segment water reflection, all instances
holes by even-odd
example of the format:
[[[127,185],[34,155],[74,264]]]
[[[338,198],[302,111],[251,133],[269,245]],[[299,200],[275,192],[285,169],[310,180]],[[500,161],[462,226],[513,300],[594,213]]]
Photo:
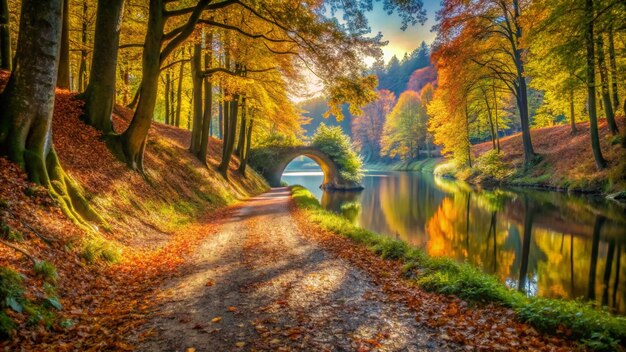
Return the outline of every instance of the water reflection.
[[[466,261],[486,272],[495,275],[508,285],[532,295],[551,297],[590,299],[601,303],[622,314],[626,313],[626,270],[622,264],[626,256],[626,213],[622,207],[599,198],[524,189],[505,189],[487,190],[473,189],[465,184],[416,173],[376,173],[364,177],[364,191],[356,193],[326,193],[317,188],[321,182],[322,175],[284,175],[284,180],[291,184],[299,183],[313,191],[325,208],[347,215],[359,226],[400,239],[425,249],[430,255],[451,257],[459,261]]]

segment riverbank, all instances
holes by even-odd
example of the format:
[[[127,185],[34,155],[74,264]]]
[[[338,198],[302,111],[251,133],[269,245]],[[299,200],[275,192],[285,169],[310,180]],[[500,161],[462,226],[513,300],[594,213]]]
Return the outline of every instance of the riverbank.
[[[593,158],[589,138],[589,122],[576,123],[577,133],[572,135],[570,125],[561,125],[531,130],[533,145],[538,156],[534,166],[524,171],[521,133],[500,139],[501,151],[500,155],[493,153],[491,141],[473,146],[474,164],[472,169],[457,170],[454,175],[471,183],[486,184],[498,184],[573,192],[609,194],[626,190],[626,149],[620,144],[622,136],[611,136],[608,130],[606,120],[599,120],[600,143],[603,155],[607,162],[607,169],[598,171]],[[622,132],[626,127],[623,119],[619,119],[619,125]]]
[[[423,250],[411,247],[404,242],[391,239],[357,227],[342,217],[321,209],[317,200],[305,189],[293,187],[294,199],[304,210],[307,219],[326,231],[331,231],[333,240],[338,241],[338,234],[347,237],[357,246],[368,249],[372,255],[377,255],[397,264],[397,271],[392,274],[402,277],[406,281],[422,290],[450,295],[456,295],[478,309],[485,306],[491,311],[505,310],[520,320],[527,322],[539,330],[551,334],[584,342],[594,348],[615,348],[615,341],[625,342],[626,320],[622,317],[615,317],[604,311],[597,310],[587,303],[540,298],[528,298],[522,293],[509,289],[494,277],[483,273],[468,264],[459,264],[451,259],[428,257]]]
[[[82,185],[85,196],[107,224],[96,231],[86,232],[72,222],[63,214],[45,189],[27,181],[25,174],[14,164],[0,157],[0,228],[4,245],[0,244],[0,281],[3,288],[0,315],[0,334],[6,339],[0,342],[0,349],[17,350],[84,350],[95,349],[129,350],[123,336],[138,326],[154,304],[150,297],[161,281],[176,274],[196,245],[213,232],[213,224],[229,215],[236,203],[269,189],[264,180],[249,168],[246,178],[237,173],[237,161],[231,164],[228,182],[216,170],[221,149],[220,140],[211,140],[207,167],[187,151],[191,132],[153,122],[146,148],[144,175],[129,170],[126,165],[116,160],[106,147],[99,132],[81,122],[82,104],[72,93],[58,89],[53,122],[53,139],[61,162],[67,173]],[[132,111],[119,106],[115,108],[114,125],[117,131],[123,130],[132,116]]]
[[[460,167],[443,158],[428,159],[413,161],[397,161],[389,163],[375,163],[366,165],[365,169],[373,171],[414,171],[434,173],[438,176],[449,177],[465,181],[471,184],[486,186],[502,185],[579,193],[588,193],[608,195],[626,191],[626,149],[620,144],[622,136],[611,136],[605,120],[599,120],[599,127],[601,147],[607,163],[607,169],[598,171],[593,158],[589,138],[589,122],[577,123],[577,134],[572,134],[570,125],[561,125],[531,130],[533,145],[537,156],[534,167],[525,170],[523,164],[522,142],[521,133],[514,134],[500,139],[500,153],[494,153],[491,141],[472,146],[472,167]],[[622,131],[626,128],[626,124],[623,119],[619,119],[619,126]]]
[[[363,166],[366,171],[400,171],[423,172],[433,173],[436,166],[440,164],[445,162],[445,159],[440,157],[441,158],[431,158],[419,160],[411,161],[397,161],[387,162],[369,163]]]

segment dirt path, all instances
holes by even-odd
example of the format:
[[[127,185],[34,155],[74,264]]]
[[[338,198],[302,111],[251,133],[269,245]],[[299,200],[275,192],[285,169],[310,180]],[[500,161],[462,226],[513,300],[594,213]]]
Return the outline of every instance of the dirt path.
[[[457,346],[438,341],[428,329],[418,325],[408,308],[401,304],[389,302],[380,288],[376,286],[366,273],[335,257],[317,245],[304,239],[290,212],[289,189],[279,188],[250,200],[225,222],[218,233],[209,237],[198,250],[182,276],[165,284],[161,292],[163,304],[137,337],[141,341],[139,351],[185,351],[188,347],[200,351],[272,350],[277,351],[396,351],[457,350]]]

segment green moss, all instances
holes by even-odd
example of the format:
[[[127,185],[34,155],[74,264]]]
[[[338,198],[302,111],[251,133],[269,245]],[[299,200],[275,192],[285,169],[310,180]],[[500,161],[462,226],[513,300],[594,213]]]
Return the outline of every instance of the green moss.
[[[297,205],[306,209],[310,220],[325,229],[347,237],[367,247],[384,258],[403,261],[403,271],[406,276],[414,279],[423,289],[444,294],[451,294],[476,304],[490,302],[513,308],[517,313],[520,320],[531,324],[542,331],[555,333],[567,328],[570,337],[584,343],[587,347],[597,350],[613,350],[617,343],[626,344],[626,318],[612,315],[607,311],[598,309],[584,302],[532,297],[528,297],[518,291],[508,288],[495,277],[484,273],[467,263],[458,263],[451,259],[442,257],[429,257],[422,249],[409,247],[406,243],[359,228],[340,216],[321,208],[314,196],[302,186],[291,186],[291,192]]]

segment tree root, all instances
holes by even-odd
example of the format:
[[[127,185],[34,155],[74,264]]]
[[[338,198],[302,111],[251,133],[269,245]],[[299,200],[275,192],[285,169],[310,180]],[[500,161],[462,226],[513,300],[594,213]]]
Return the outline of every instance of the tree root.
[[[39,238],[45,243],[49,245],[56,241],[52,239],[45,236],[41,234],[37,231],[30,225],[26,222],[22,220],[14,213],[10,210],[8,209],[4,209],[12,216],[17,220],[25,227],[30,230],[33,234]]]
[[[4,240],[0,239],[0,244],[2,244],[22,254],[34,263],[35,266],[39,261],[27,251],[18,246],[12,244]]]

